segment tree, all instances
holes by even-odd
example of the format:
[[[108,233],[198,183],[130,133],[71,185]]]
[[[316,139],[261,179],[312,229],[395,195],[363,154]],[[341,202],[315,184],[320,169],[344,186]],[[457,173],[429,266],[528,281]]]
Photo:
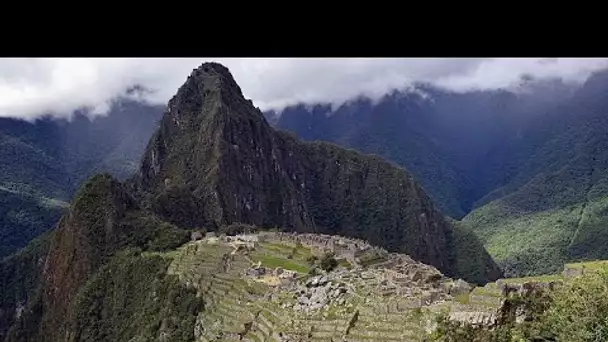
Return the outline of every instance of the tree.
[[[314,266],[318,260],[317,256],[313,255],[309,256],[306,260],[307,262],[310,266]]]
[[[332,270],[338,266],[338,262],[335,258],[335,253],[331,252],[329,253],[324,254],[320,261],[319,265],[324,271],[328,272]]]

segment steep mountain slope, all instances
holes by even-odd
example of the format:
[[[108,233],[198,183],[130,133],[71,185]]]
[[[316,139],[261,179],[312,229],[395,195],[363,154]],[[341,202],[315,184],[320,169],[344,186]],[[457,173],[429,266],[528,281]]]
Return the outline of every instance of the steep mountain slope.
[[[377,154],[404,167],[412,173],[438,205],[443,212],[456,218],[460,218],[470,211],[474,203],[490,191],[508,181],[510,176],[508,165],[503,165],[504,158],[499,158],[501,147],[517,139],[519,133],[532,119],[568,98],[572,88],[557,81],[545,81],[522,85],[520,92],[498,91],[482,91],[463,93],[453,93],[425,85],[418,85],[413,90],[390,93],[375,103],[368,99],[361,98],[350,101],[334,109],[327,105],[299,106],[288,107],[279,113],[269,111],[266,115],[277,127],[294,132],[302,139],[328,141],[369,153]]]
[[[508,147],[515,156],[513,163],[516,167],[516,175],[511,182],[487,195],[479,204],[485,204],[468,215],[463,221],[474,229],[508,273],[513,275],[555,272],[565,261],[604,258],[608,256],[605,244],[608,238],[608,231],[604,228],[607,221],[608,171],[608,121],[606,95],[608,91],[608,73],[600,73],[589,79],[567,104],[533,122],[522,134],[522,138],[518,143]]]
[[[130,195],[122,184],[107,174],[100,174],[93,177],[81,187],[68,212],[61,219],[56,230],[37,249],[35,245],[16,255],[2,261],[2,271],[8,274],[4,285],[1,312],[13,313],[19,311],[19,315],[6,317],[0,335],[5,336],[7,341],[15,341],[104,340],[119,340],[127,334],[130,340],[140,333],[171,334],[171,326],[154,330],[146,324],[154,324],[156,320],[172,320],[177,311],[184,309],[187,317],[190,304],[195,305],[194,294],[187,291],[171,277],[166,276],[167,261],[153,255],[141,255],[141,251],[163,251],[175,248],[188,240],[188,232],[161,221],[140,209],[135,199]],[[140,325],[131,325],[129,332],[113,331],[112,325],[127,317],[138,317]],[[185,296],[183,306],[176,308],[170,301],[181,291]],[[37,255],[36,259],[28,257],[28,253]],[[42,257],[38,251],[47,249]],[[177,324],[189,324],[187,320]],[[145,304],[150,300],[154,305]]]
[[[114,102],[107,116],[91,119],[81,112],[76,113],[71,121],[54,119],[47,117],[31,122],[7,118],[0,118],[0,218],[0,257],[3,257],[26,245],[30,240],[52,227],[57,221],[78,185],[90,175],[97,172],[107,171],[122,179],[134,173],[138,166],[141,155],[150,136],[157,126],[157,121],[162,113],[162,107],[148,105],[125,99],[119,99]]]
[[[35,304],[40,303],[40,291],[43,277],[42,274],[52,235],[52,231],[48,231],[30,242],[27,247],[8,257],[0,260],[0,341],[5,341],[6,336],[10,333],[10,328],[14,331],[26,330],[31,327],[22,326],[14,323],[27,315],[32,315],[31,321],[35,327],[37,325],[36,318],[40,318],[39,306]]]
[[[161,122],[161,127],[154,135],[143,158],[141,170],[136,181],[136,189],[156,213],[170,222],[189,227],[213,227],[238,222],[305,232],[336,234],[362,238],[393,251],[405,252],[420,261],[434,266],[449,275],[456,274],[454,255],[454,231],[421,188],[407,171],[375,156],[365,155],[326,143],[302,143],[290,135],[272,130],[261,112],[245,99],[229,71],[219,64],[207,63],[194,71],[171,100]],[[500,273],[491,263],[485,278],[497,278]]]
[[[281,114],[277,127],[292,131],[304,140],[323,140],[354,148],[367,153],[374,153],[406,167],[408,171],[412,172],[446,213],[460,217],[465,213],[458,202],[460,191],[465,188],[461,186],[465,181],[461,173],[450,160],[449,156],[442,156],[441,142],[424,133],[429,128],[428,117],[421,115],[399,115],[403,113],[429,111],[428,104],[418,94],[411,94],[401,97],[397,94],[392,95],[374,107],[369,99],[361,99],[345,104],[330,114],[330,107],[318,105],[309,110],[304,105],[288,108]],[[418,177],[424,173],[427,177]]]
[[[5,188],[0,188],[0,259],[21,248],[28,242],[46,230],[54,226],[59,219],[63,210],[67,207],[67,203],[41,196],[35,196]]]

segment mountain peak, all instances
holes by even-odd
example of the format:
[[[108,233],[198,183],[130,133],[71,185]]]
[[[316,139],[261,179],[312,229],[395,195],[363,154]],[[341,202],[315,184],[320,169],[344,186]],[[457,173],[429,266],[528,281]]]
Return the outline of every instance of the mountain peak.
[[[199,74],[203,73],[212,74],[216,74],[221,75],[227,78],[233,78],[231,73],[227,67],[220,63],[214,62],[203,62],[198,68],[194,69],[192,74]]]
[[[241,94],[241,90],[234,78],[229,69],[220,63],[211,62],[207,62],[202,64],[189,75],[188,79],[192,79],[196,83],[200,83],[205,85],[209,88],[216,87],[214,88],[229,90],[236,90]]]
[[[204,104],[211,102],[215,104],[224,104],[245,101],[240,86],[237,84],[228,68],[221,64],[213,62],[207,62],[194,69],[185,82],[178,90],[175,96],[169,102],[169,110],[173,112],[177,111],[190,110],[201,111]]]
[[[186,185],[203,174],[216,172],[217,160],[224,150],[228,140],[232,141],[230,145],[236,145],[232,138],[237,137],[245,138],[254,133],[251,129],[266,132],[262,136],[268,137],[270,128],[261,111],[255,107],[250,100],[246,100],[228,68],[218,63],[205,63],[194,69],[169,103],[161,122],[159,129],[152,138],[143,159],[140,171],[140,178],[145,188],[160,186],[164,188],[166,183]],[[249,143],[251,139],[240,141],[244,144]]]
[[[214,229],[228,224],[243,223],[263,227],[279,227],[288,231],[336,234],[364,239],[393,251],[404,252],[451,275],[455,271],[451,259],[452,229],[424,192],[407,171],[379,158],[365,155],[333,145],[320,143],[307,144],[272,128],[258,109],[246,99],[227,68],[217,63],[204,63],[191,74],[171,101],[158,130],[152,138],[142,160],[137,187],[146,200],[145,205],[165,220],[182,227]]]

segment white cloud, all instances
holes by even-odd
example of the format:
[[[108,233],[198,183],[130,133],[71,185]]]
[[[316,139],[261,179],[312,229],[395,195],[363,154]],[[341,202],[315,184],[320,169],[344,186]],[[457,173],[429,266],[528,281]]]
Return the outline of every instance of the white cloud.
[[[608,66],[607,59],[544,59],[540,58],[516,59],[455,58],[367,59],[356,58],[346,59],[255,59],[213,59],[229,68],[246,96],[262,109],[277,109],[299,102],[329,102],[340,103],[363,93],[373,98],[380,96],[394,88],[402,88],[415,81],[428,82],[458,91],[474,89],[492,89],[506,87],[519,83],[521,75],[527,74],[537,78],[560,77],[570,81],[583,81],[591,72]],[[146,97],[150,102],[165,104],[193,69],[208,59],[160,59],[156,58],[128,59],[121,58],[101,59],[85,59],[0,59],[0,116],[14,116],[30,118],[49,113],[58,116],[68,116],[73,110],[85,106],[93,108],[96,113],[107,111],[107,102],[137,83],[157,91]]]

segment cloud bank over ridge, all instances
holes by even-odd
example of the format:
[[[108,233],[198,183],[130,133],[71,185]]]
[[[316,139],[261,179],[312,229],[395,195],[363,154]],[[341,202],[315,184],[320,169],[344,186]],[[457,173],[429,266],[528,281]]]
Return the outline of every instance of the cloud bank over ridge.
[[[78,108],[89,107],[93,113],[102,114],[108,109],[109,101],[136,85],[140,85],[153,91],[142,95],[145,100],[152,103],[165,104],[194,68],[206,61],[215,61],[226,65],[231,71],[247,97],[263,110],[278,109],[300,102],[308,103],[323,102],[341,103],[359,95],[365,95],[376,98],[395,88],[401,89],[415,82],[425,82],[456,91],[505,88],[518,84],[523,76],[539,79],[556,77],[573,82],[582,82],[593,72],[608,67],[608,59],[556,58],[387,58],[364,59],[360,58],[251,58],[247,59],[211,58],[43,58],[25,59],[8,58],[0,60],[0,116],[9,116],[30,119],[46,114],[65,118]]]

